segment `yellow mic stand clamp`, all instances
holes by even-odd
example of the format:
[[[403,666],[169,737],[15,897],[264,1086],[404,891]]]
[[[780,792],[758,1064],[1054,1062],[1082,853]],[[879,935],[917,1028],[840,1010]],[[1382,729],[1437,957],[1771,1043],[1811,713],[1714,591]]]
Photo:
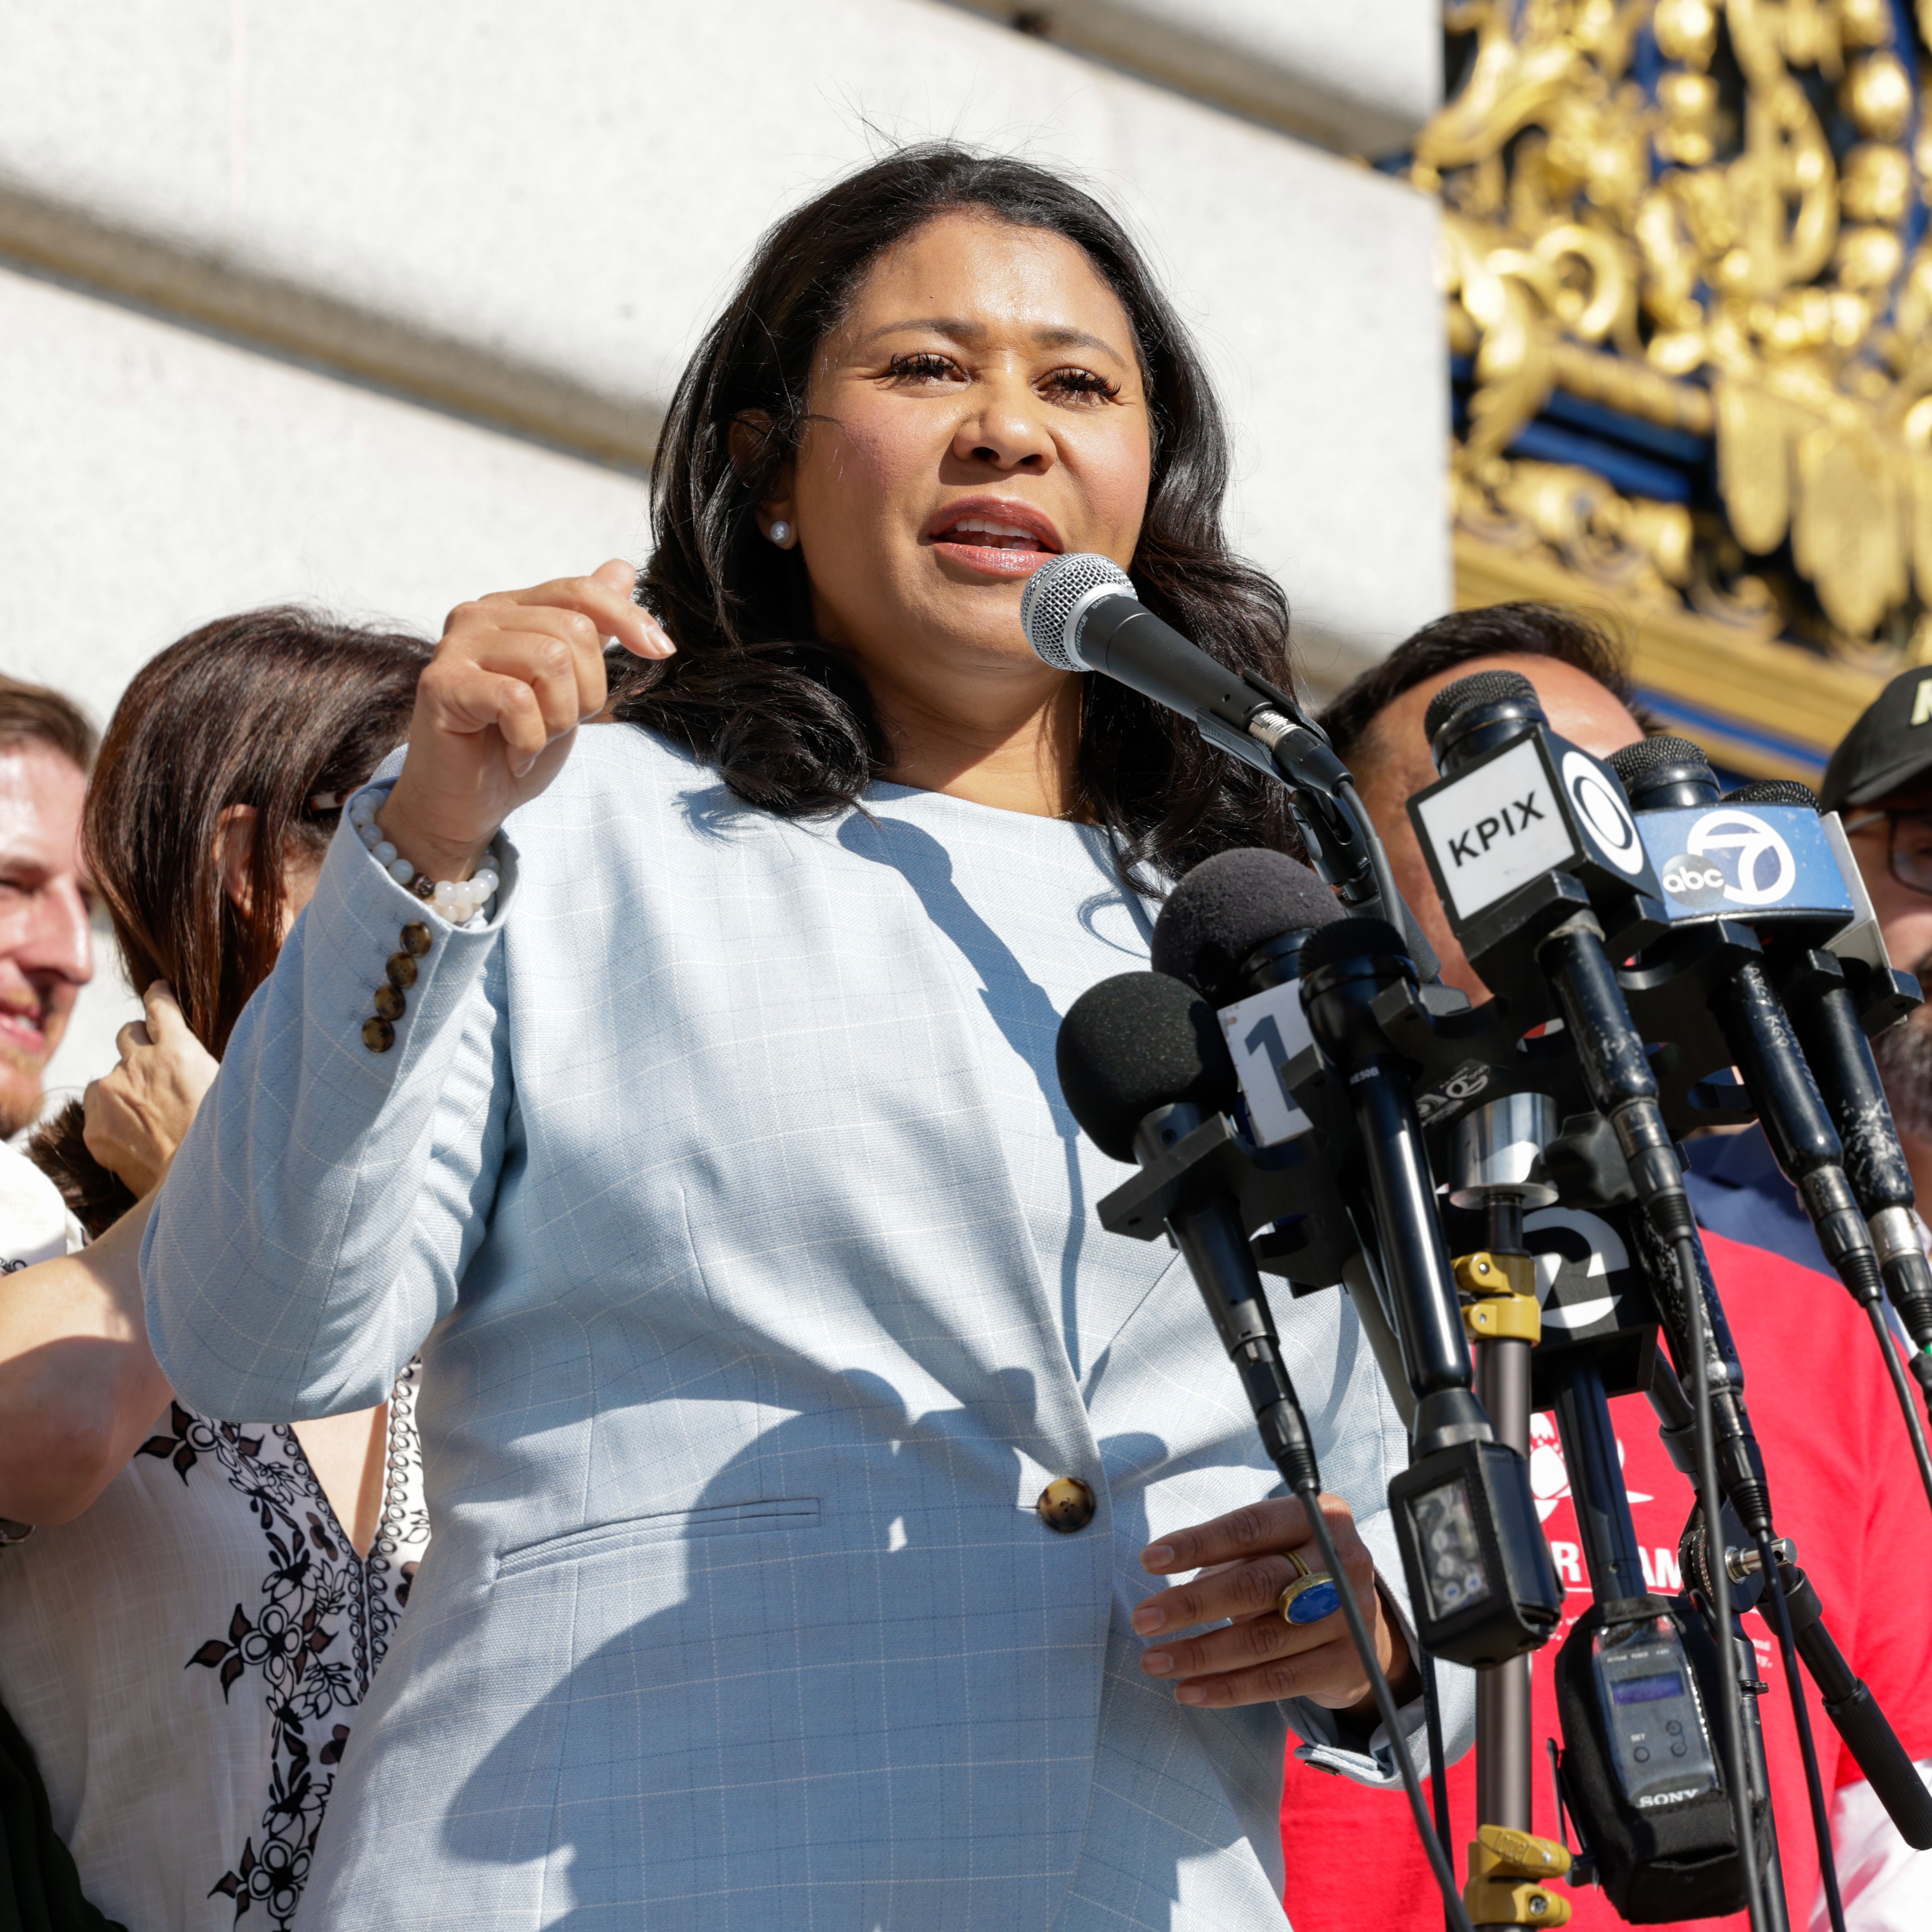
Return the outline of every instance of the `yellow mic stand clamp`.
[[[1472,1925],[1561,1927],[1570,1922],[1571,1903],[1547,1889],[1544,1881],[1560,1880],[1570,1871],[1573,1855],[1562,1844],[1502,1826],[1480,1825],[1469,1850],[1468,1879],[1464,1889],[1464,1904]]]
[[[1535,1257],[1526,1253],[1496,1253],[1481,1250],[1456,1259],[1452,1265],[1457,1287],[1471,1299],[1463,1304],[1461,1314],[1471,1340],[1516,1340],[1534,1346],[1540,1339],[1540,1313],[1535,1290]]]

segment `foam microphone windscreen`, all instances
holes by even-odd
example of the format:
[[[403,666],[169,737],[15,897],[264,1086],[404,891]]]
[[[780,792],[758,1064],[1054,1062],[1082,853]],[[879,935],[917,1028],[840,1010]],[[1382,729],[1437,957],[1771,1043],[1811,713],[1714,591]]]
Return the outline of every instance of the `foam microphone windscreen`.
[[[1441,728],[1465,709],[1509,700],[1526,700],[1533,704],[1538,702],[1535,687],[1528,678],[1518,672],[1496,670],[1471,674],[1442,688],[1430,702],[1424,718],[1424,736],[1432,744]]]
[[[1321,968],[1342,958],[1371,956],[1408,956],[1406,944],[1393,925],[1378,918],[1349,918],[1325,927],[1312,936],[1301,950],[1300,962],[1301,976],[1305,980]]]
[[[1060,1024],[1056,1045],[1056,1064],[1065,1099],[1083,1130],[1111,1159],[1131,1161],[1134,1133],[1148,1113],[1165,1106],[1190,1100],[1213,1112],[1232,1109],[1237,1091],[1237,1079],[1214,1010],[1190,988],[1161,973],[1138,972],[1115,976],[1090,988],[1075,1001]]]
[[[1156,970],[1194,985],[1219,1006],[1238,997],[1238,969],[1256,947],[1282,934],[1334,923],[1346,915],[1335,894],[1311,869],[1281,853],[1264,848],[1239,848],[1222,852],[1196,866],[1176,886],[1156,921],[1151,941],[1151,961]]]

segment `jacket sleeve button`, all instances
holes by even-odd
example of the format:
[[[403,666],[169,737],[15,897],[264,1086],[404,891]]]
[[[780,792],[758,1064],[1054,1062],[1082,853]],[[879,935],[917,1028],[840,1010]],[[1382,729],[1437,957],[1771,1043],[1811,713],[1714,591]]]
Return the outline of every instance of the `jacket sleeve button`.
[[[402,928],[400,934],[401,947],[405,952],[418,958],[427,954],[430,949],[432,937],[430,929],[426,923],[418,921],[412,921]]]
[[[381,1054],[391,1049],[394,1040],[394,1028],[388,1020],[372,1016],[364,1022],[362,1030],[362,1038],[365,1046],[370,1052]]]
[[[402,1017],[406,1010],[406,1000],[403,994],[393,985],[386,981],[375,989],[374,1004],[377,1015],[384,1021],[392,1022]]]
[[[386,974],[390,985],[400,991],[405,991],[416,985],[419,970],[416,958],[408,952],[400,951],[392,955],[386,962]]]
[[[1085,1482],[1076,1478],[1060,1478],[1050,1483],[1042,1492],[1034,1507],[1046,1526],[1060,1533],[1071,1534],[1084,1528],[1092,1520],[1096,1509],[1093,1491]]]

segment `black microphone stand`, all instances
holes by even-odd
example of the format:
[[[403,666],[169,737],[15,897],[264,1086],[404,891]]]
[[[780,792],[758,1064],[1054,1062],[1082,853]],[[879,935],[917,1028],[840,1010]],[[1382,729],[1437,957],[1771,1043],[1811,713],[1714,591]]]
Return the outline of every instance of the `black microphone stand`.
[[[1477,1392],[1499,1440],[1528,1456],[1532,1402],[1531,1352],[1542,1336],[1534,1262],[1523,1244],[1523,1210],[1554,1202],[1557,1192],[1540,1178],[1542,1148],[1557,1132],[1553,1106],[1545,1095],[1523,1094],[1492,1101],[1464,1115],[1453,1130],[1450,1163],[1450,1198],[1454,1206],[1482,1210],[1486,1218],[1484,1248],[1454,1263],[1457,1286],[1466,1297],[1462,1316],[1474,1356]],[[1531,1830],[1532,1753],[1530,1657],[1524,1655],[1482,1670],[1478,1678],[1477,1806],[1479,1822],[1527,1834]]]

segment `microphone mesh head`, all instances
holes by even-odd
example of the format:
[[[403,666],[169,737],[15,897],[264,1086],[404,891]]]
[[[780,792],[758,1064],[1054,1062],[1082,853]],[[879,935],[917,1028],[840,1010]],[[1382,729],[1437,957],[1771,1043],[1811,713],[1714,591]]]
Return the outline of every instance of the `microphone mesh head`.
[[[1684,738],[1666,734],[1645,737],[1612,753],[1606,761],[1628,789],[1640,788],[1666,771],[1680,772],[1693,777],[1710,778],[1708,757],[1701,747]]]
[[[1077,672],[1085,669],[1071,648],[1074,640],[1066,634],[1076,608],[1090,591],[1108,587],[1132,595],[1132,580],[1112,560],[1094,554],[1072,553],[1059,556],[1033,573],[1023,592],[1020,620],[1030,644],[1040,658],[1054,668]]]
[[[1321,968],[1342,958],[1378,955],[1408,957],[1407,946],[1400,932],[1388,922],[1372,917],[1347,918],[1324,927],[1312,935],[1302,950],[1299,962],[1304,980]]]
[[[1236,996],[1235,971],[1256,947],[1282,934],[1334,923],[1346,916],[1334,893],[1311,869],[1280,853],[1262,848],[1225,850],[1192,868],[1176,886],[1156,921],[1151,941],[1151,962],[1157,970],[1196,986],[1218,1006]]]
[[[1214,1112],[1232,1108],[1237,1090],[1236,1077],[1214,1010],[1189,988],[1158,972],[1137,972],[1115,976],[1090,988],[1072,1004],[1059,1029],[1055,1060],[1064,1095],[1081,1127],[1102,1151],[1117,1161],[1132,1160],[1133,1136],[1145,1115],[1162,1106],[1189,1100]]]
[[[1472,674],[1444,687],[1430,701],[1424,716],[1424,736],[1432,745],[1442,728],[1465,709],[1514,699],[1526,700],[1534,705],[1538,702],[1534,686],[1526,676],[1514,671],[1494,670]]]
[[[1724,802],[1728,804],[1802,806],[1816,812],[1820,808],[1818,795],[1805,785],[1793,781],[1768,780],[1750,782],[1726,795]]]

